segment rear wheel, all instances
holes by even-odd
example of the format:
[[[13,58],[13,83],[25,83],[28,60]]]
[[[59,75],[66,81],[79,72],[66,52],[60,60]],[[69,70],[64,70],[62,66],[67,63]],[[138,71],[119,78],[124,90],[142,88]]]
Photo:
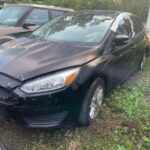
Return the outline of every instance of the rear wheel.
[[[95,80],[90,87],[84,99],[81,110],[79,118],[79,123],[84,126],[87,126],[91,124],[98,116],[100,112],[100,108],[103,102],[105,93],[105,86],[104,81],[100,78],[99,78]]]

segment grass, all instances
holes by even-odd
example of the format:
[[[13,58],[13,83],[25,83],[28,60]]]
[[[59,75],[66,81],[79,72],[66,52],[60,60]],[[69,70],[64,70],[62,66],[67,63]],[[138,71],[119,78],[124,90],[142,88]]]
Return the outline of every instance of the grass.
[[[89,128],[73,127],[69,127],[61,129],[53,130],[37,130],[25,129],[16,124],[15,122],[0,115],[0,137],[6,144],[11,150],[74,150],[150,150],[150,58],[149,58],[145,67],[144,71],[135,75],[125,84],[120,86],[114,91],[110,94],[102,108],[100,117]]]

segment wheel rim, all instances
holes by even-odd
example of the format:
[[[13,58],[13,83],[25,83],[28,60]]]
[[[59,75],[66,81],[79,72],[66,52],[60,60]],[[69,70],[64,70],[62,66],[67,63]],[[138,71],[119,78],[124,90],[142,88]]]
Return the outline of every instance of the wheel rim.
[[[141,71],[143,69],[146,61],[146,54],[144,54],[141,64]]]
[[[98,115],[100,111],[100,107],[102,104],[104,96],[104,90],[102,86],[98,86],[95,91],[91,101],[90,109],[89,116],[91,120],[92,118],[92,120],[96,118]]]

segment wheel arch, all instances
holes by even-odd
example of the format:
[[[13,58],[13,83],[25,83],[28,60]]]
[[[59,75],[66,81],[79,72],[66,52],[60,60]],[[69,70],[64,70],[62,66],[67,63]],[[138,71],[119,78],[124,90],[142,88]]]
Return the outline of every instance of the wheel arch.
[[[109,91],[110,91],[109,78],[107,75],[98,75],[94,76],[94,77],[90,79],[88,87],[89,86],[95,81],[95,80],[99,78],[103,80],[104,81],[105,89],[105,95],[108,95]]]
[[[105,75],[102,75],[98,77],[100,78],[104,81],[105,87],[105,95],[107,95],[109,91],[109,77]]]

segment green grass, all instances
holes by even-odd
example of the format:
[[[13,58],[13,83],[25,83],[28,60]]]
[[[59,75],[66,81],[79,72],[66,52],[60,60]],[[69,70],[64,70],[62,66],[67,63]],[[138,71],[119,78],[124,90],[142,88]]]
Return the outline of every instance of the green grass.
[[[145,67],[144,71],[133,76],[132,79],[123,85],[120,86],[107,98],[105,103],[102,108],[100,117],[89,128],[84,128],[78,127],[74,128],[72,127],[68,127],[63,129],[51,130],[37,130],[25,129],[21,127],[11,120],[3,118],[3,116],[0,116],[0,137],[6,144],[12,150],[75,150],[150,150],[150,58],[149,58]]]

